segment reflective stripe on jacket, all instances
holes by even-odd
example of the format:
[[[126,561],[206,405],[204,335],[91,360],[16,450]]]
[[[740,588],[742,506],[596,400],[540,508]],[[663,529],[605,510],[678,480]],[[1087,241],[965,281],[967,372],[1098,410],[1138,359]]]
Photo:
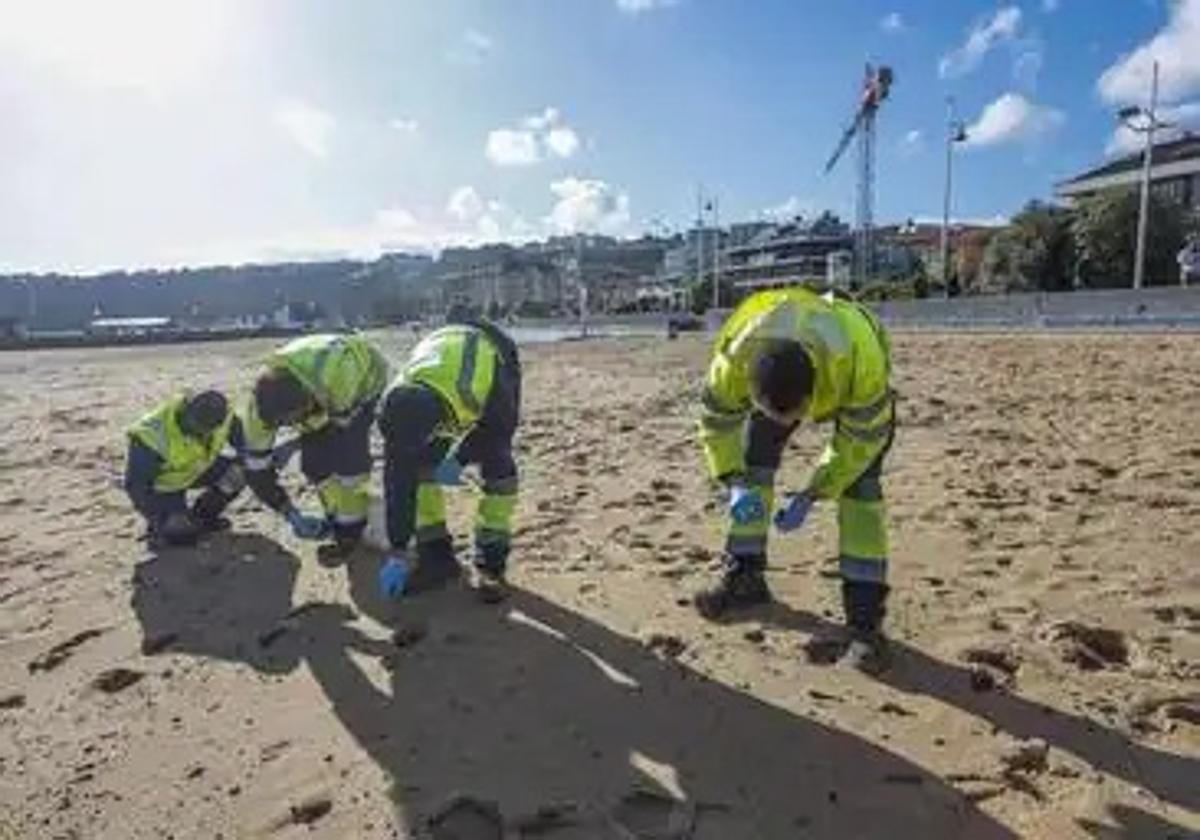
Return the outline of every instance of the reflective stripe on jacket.
[[[267,368],[288,370],[309,392],[318,406],[316,412],[296,426],[302,432],[316,431],[331,422],[347,423],[360,408],[379,397],[387,383],[389,366],[380,351],[360,333],[345,335],[314,335],[295,339],[272,353],[266,360]],[[266,425],[259,416],[252,394],[241,409],[248,449],[257,458],[272,449],[276,430]]]
[[[483,330],[469,326],[448,326],[431,333],[415,347],[391,387],[413,384],[423,385],[435,391],[451,410],[450,428],[444,430],[453,435],[462,434],[479,420],[492,389],[501,360],[498,350]]]
[[[232,413],[228,414],[222,424],[204,439],[186,434],[179,424],[179,415],[187,400],[186,393],[171,398],[144,416],[129,428],[128,435],[160,456],[163,463],[153,485],[156,492],[169,493],[185,490],[193,485],[222,455],[231,456],[235,455],[230,445],[230,433],[233,420]]]
[[[765,342],[782,339],[799,342],[809,354],[815,369],[814,391],[804,418],[814,422],[835,422],[835,430],[810,483],[810,488],[820,499],[840,496],[880,453],[892,433],[894,402],[889,386],[890,352],[887,335],[875,315],[857,302],[798,288],[764,291],[750,297],[734,311],[717,336],[704,393],[700,435],[709,471],[714,479],[745,472],[745,423],[752,409],[750,371]]]

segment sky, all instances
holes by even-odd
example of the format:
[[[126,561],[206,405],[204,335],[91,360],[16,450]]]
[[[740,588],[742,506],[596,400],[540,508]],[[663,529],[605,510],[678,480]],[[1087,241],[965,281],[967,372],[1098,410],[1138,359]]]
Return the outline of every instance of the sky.
[[[853,218],[853,156],[826,176],[823,166],[853,112],[867,61],[893,66],[896,82],[879,115],[877,220],[940,217],[948,96],[970,136],[955,154],[955,218],[989,220],[1007,218],[1030,199],[1051,197],[1055,183],[1134,145],[1137,136],[1117,130],[1116,109],[1148,100],[1152,61],[1160,62],[1165,117],[1200,129],[1200,0],[852,0],[355,0],[0,0],[0,270],[91,272],[112,269],[376,255],[385,250],[428,250],[487,241],[519,241],[582,230],[624,236],[682,230],[695,219],[697,186],[716,197],[722,222],[831,211]]]

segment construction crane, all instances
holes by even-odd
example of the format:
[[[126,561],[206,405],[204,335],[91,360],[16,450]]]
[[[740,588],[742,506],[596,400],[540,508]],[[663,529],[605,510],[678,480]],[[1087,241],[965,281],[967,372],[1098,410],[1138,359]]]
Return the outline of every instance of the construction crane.
[[[858,139],[858,178],[856,200],[857,225],[855,247],[855,270],[853,287],[857,289],[865,285],[875,268],[874,207],[876,116],[881,105],[887,98],[894,80],[892,68],[885,66],[875,67],[867,63],[861,98],[854,116],[826,165],[825,172],[829,173],[837,164],[852,141]]]

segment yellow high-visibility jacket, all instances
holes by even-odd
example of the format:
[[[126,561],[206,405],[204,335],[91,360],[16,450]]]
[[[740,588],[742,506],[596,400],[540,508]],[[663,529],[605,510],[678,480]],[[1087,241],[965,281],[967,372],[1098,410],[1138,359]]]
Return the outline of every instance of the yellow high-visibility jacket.
[[[800,342],[813,360],[815,371],[814,392],[804,418],[817,423],[835,422],[834,434],[818,464],[808,489],[818,498],[837,498],[858,478],[886,446],[892,434],[894,417],[893,394],[889,387],[890,351],[887,335],[874,314],[856,302],[819,294],[800,288],[763,291],[745,300],[732,314],[717,336],[704,394],[700,436],[711,478],[722,479],[745,471],[745,427],[752,407],[749,373],[765,341],[784,339]]]
[[[362,335],[355,333],[347,335],[312,335],[293,340],[271,354],[266,360],[267,368],[286,369],[311,393],[318,408],[316,412],[297,425],[302,433],[316,431],[329,423],[347,421],[362,407],[382,393],[388,378],[388,365],[379,350]],[[255,453],[267,452],[272,448],[277,430],[266,425],[259,416],[252,394],[244,406],[242,418],[248,451]]]
[[[462,435],[479,420],[492,389],[501,360],[499,351],[484,331],[470,325],[454,325],[441,328],[428,335],[413,349],[408,360],[401,368],[391,387],[413,384],[425,385],[439,395],[451,412],[442,431],[449,436]]]
[[[128,436],[155,452],[162,460],[162,467],[154,481],[154,490],[161,493],[172,493],[189,489],[221,457],[236,457],[230,443],[233,415],[229,413],[222,424],[205,437],[196,437],[185,433],[179,423],[179,415],[188,398],[187,394],[179,394],[172,397],[141,418],[128,429]]]

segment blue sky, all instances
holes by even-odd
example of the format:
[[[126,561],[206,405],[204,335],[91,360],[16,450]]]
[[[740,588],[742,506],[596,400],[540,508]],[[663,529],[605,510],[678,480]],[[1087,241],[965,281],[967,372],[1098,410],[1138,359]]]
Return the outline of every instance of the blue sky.
[[[853,166],[824,175],[821,168],[852,111],[866,60],[894,66],[897,82],[880,118],[878,217],[885,221],[940,215],[945,96],[953,95],[973,138],[957,155],[956,217],[990,219],[1011,214],[1030,198],[1049,197],[1054,183],[1129,143],[1114,131],[1114,108],[1144,96],[1151,56],[1161,61],[1170,116],[1200,125],[1200,48],[1200,0],[1034,0],[1000,4],[970,0],[740,0],[355,0],[171,0],[0,0],[0,261],[2,269],[75,270],[329,256],[594,230],[624,235],[689,224],[698,182],[719,196],[724,220],[828,208],[852,216]]]

